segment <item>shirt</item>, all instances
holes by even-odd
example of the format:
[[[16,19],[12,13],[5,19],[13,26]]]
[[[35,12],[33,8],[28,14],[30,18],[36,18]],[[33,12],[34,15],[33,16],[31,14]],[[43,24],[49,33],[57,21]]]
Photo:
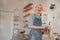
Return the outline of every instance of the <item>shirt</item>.
[[[31,15],[30,13],[30,17],[29,15],[27,25],[33,25],[34,19],[36,15],[36,18],[40,19],[42,17],[40,15],[32,13]]]
[[[33,24],[35,17],[39,19],[41,18],[41,16],[37,14],[31,13],[28,17],[28,22],[25,23],[28,25],[34,26],[33,25]],[[28,34],[29,34],[29,33],[31,29],[31,28],[28,27],[25,29]]]

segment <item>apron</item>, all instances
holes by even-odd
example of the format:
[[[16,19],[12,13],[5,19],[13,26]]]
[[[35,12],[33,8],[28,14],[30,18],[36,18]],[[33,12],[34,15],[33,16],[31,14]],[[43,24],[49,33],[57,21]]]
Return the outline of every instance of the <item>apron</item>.
[[[28,36],[28,40],[42,40],[42,30],[40,29],[31,29],[31,30]],[[36,18],[36,15],[34,21],[33,25],[36,26],[42,26],[42,23],[41,18]]]

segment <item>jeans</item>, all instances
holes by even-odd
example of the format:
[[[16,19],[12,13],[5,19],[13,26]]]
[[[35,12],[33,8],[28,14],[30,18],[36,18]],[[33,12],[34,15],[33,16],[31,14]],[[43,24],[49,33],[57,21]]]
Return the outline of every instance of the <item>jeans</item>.
[[[28,36],[28,40],[42,40],[42,31],[39,29],[31,29],[31,30]]]

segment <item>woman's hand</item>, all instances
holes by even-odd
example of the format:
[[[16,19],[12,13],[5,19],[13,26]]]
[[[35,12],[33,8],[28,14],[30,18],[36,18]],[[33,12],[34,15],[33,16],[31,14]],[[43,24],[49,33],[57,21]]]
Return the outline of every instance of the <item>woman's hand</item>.
[[[46,30],[50,27],[46,26],[43,26],[42,29],[44,30]]]
[[[50,26],[43,26],[43,33],[48,34],[50,33]]]

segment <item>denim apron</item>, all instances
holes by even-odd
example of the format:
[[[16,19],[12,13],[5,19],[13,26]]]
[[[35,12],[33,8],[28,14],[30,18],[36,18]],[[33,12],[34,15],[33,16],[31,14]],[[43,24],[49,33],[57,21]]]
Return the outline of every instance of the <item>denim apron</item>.
[[[42,40],[42,30],[40,29],[31,29],[31,30],[28,36],[28,40]],[[42,23],[41,18],[36,18],[36,15],[34,21],[33,25],[36,26],[42,26]]]

